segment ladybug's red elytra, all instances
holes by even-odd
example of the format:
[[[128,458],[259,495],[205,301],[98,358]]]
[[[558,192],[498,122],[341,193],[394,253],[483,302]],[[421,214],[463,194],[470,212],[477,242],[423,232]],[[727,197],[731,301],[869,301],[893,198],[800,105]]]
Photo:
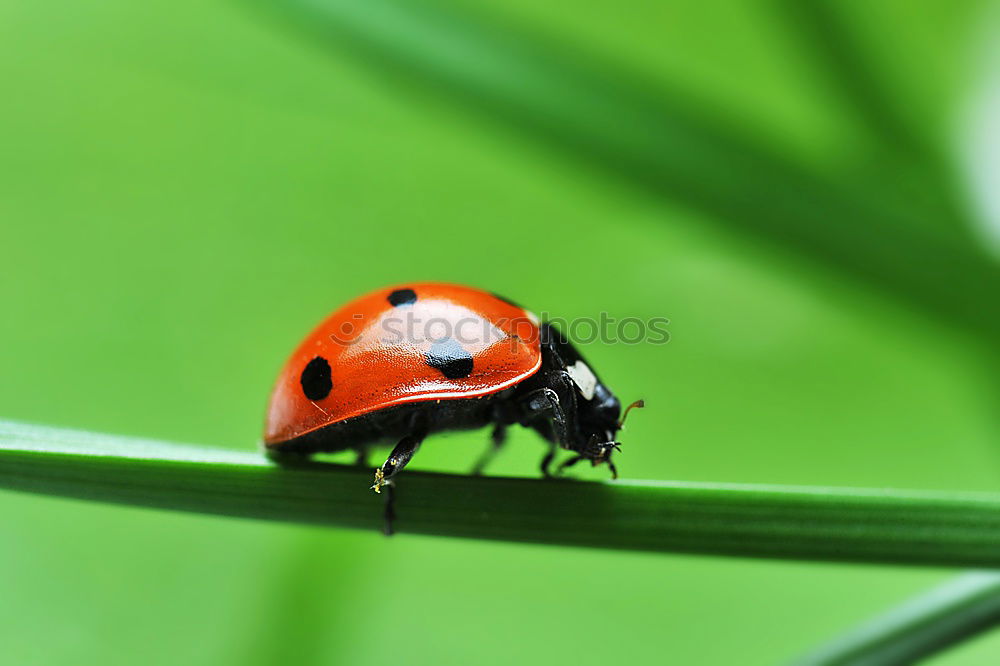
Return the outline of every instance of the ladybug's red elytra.
[[[581,461],[607,464],[616,477],[611,453],[620,448],[615,438],[621,426],[621,404],[571,344],[552,324],[540,323],[531,312],[495,294],[456,284],[425,282],[381,289],[360,297],[333,313],[305,338],[285,364],[271,396],[264,439],[268,454],[278,462],[318,452],[355,450],[363,457],[371,445],[386,441],[397,443],[385,462],[376,470],[373,488],[378,491],[406,466],[427,435],[443,430],[476,428],[493,424],[492,445],[475,468],[477,474],[504,442],[507,427],[516,423],[535,429],[550,445],[540,467],[546,477],[558,446],[576,453],[559,470]]]

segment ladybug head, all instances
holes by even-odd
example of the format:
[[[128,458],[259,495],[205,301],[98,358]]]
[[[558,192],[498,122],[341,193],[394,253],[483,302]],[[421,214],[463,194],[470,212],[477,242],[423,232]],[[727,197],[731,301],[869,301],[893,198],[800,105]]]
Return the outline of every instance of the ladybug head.
[[[594,434],[583,453],[592,463],[595,466],[600,463],[607,462],[610,458],[612,451],[621,451],[621,446],[620,442],[610,440],[606,441],[601,441],[598,435]]]
[[[593,466],[606,462],[610,464],[611,455],[613,451],[621,451],[621,443],[616,440],[617,432],[623,428],[626,417],[633,408],[640,408],[645,406],[643,400],[638,400],[627,406],[620,419],[615,419],[612,426],[600,433],[592,433],[582,453],[586,458],[590,460]]]

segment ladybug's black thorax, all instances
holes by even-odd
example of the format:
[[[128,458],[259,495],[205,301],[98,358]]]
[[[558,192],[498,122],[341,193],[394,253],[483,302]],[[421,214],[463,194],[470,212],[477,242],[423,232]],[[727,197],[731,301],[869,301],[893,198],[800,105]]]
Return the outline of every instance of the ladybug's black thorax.
[[[524,423],[536,429],[547,439],[565,448],[584,453],[596,442],[600,444],[613,441],[619,427],[621,404],[572,344],[560,331],[551,324],[545,323],[540,326],[542,364],[539,372],[518,386],[517,393],[522,395],[544,389],[549,389],[555,393],[565,419],[565,441],[560,441],[557,424],[546,418]]]

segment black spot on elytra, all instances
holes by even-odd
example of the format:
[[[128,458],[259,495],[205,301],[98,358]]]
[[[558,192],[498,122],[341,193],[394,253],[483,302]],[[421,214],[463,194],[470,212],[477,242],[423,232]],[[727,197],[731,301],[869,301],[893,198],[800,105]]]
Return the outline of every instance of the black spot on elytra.
[[[438,370],[446,377],[450,379],[456,379],[469,376],[473,369],[473,359],[470,353],[452,338],[446,338],[434,342],[430,350],[426,353],[425,358],[426,364]]]
[[[388,295],[388,300],[391,305],[395,307],[406,305],[411,305],[416,302],[417,298],[416,293],[411,289],[405,288],[395,290]]]
[[[332,389],[331,369],[328,361],[321,357],[315,357],[307,364],[300,377],[301,386],[306,397],[311,401],[321,400],[327,397]]]

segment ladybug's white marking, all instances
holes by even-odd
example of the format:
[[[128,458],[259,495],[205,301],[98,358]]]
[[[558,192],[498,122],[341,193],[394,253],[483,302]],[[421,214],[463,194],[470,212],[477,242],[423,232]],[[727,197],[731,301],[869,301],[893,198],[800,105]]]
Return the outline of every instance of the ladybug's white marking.
[[[578,360],[573,366],[569,366],[566,370],[574,382],[585,399],[590,400],[593,398],[596,388],[597,382],[597,378],[587,365],[582,361]]]
[[[533,312],[529,310],[525,310],[525,313],[533,325],[539,326],[540,321],[537,315]]]

